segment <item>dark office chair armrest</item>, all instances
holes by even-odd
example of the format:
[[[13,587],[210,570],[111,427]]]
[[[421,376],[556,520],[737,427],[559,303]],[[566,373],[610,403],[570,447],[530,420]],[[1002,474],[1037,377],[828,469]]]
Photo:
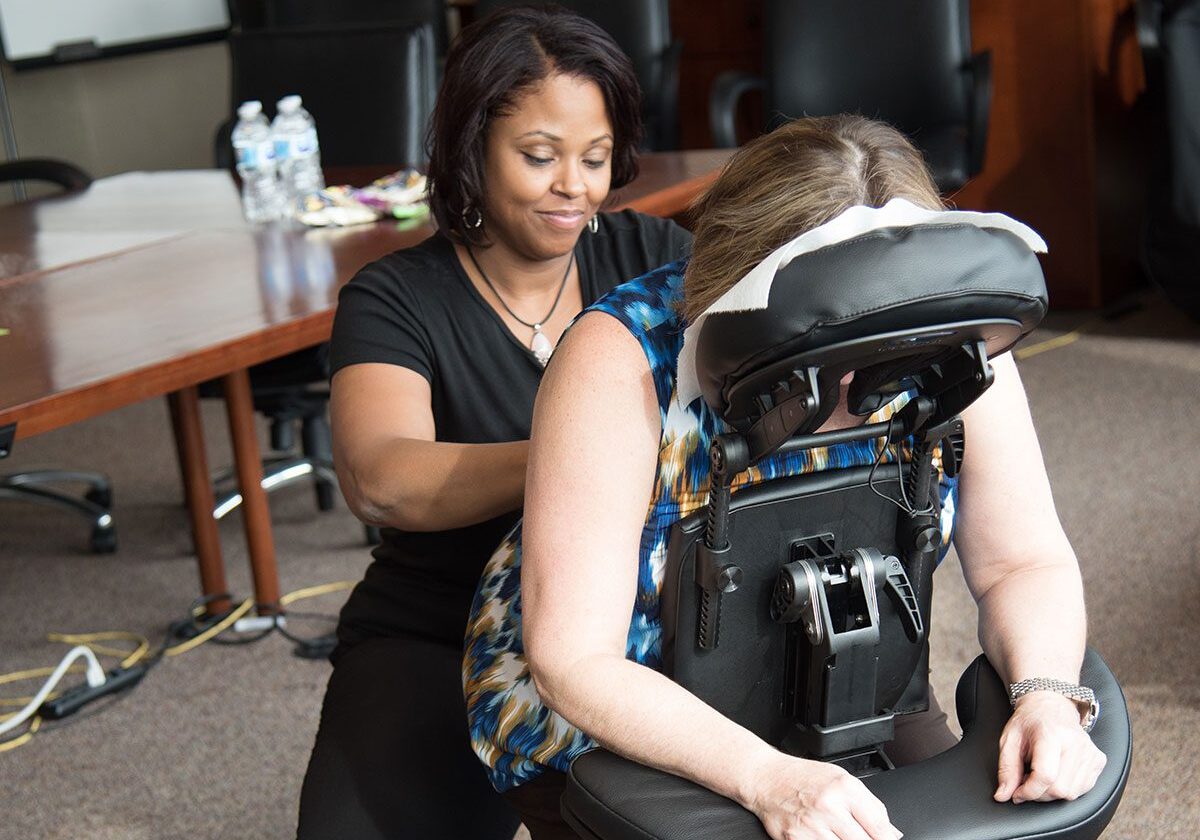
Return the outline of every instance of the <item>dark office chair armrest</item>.
[[[675,38],[662,54],[662,68],[656,113],[658,121],[658,135],[655,139],[655,151],[672,151],[680,148],[679,105],[679,69],[684,42]]]
[[[75,165],[60,160],[45,158],[29,158],[0,163],[0,182],[6,182],[22,180],[33,180],[50,182],[58,185],[68,192],[83,190],[90,186],[93,180],[90,175]]]
[[[1010,712],[1005,687],[982,655],[970,665],[958,682],[957,709],[965,731],[962,742],[946,752],[913,765],[868,777],[863,783],[886,804],[892,823],[909,837],[943,840],[996,840],[1000,838],[1091,840],[1099,836],[1116,810],[1127,781],[1131,757],[1131,733],[1127,707],[1116,679],[1098,654],[1087,651],[1080,682],[1095,689],[1102,711],[1091,737],[1109,760],[1093,790],[1073,802],[1011,804],[995,802],[991,797],[996,785],[999,736]],[[561,804],[563,816],[582,837],[598,840],[700,840],[736,837],[745,840],[768,840],[756,817],[733,802],[691,782],[632,762],[602,750],[595,750],[575,759]]]
[[[709,109],[710,123],[714,144],[718,148],[736,148],[737,144],[735,121],[737,104],[744,93],[753,90],[765,89],[765,79],[745,73],[730,71],[721,74],[715,79],[710,95]]]
[[[985,159],[992,93],[992,64],[990,51],[983,51],[972,56],[969,63],[972,88],[971,111],[971,122],[969,128],[968,177],[973,177],[982,171]]]

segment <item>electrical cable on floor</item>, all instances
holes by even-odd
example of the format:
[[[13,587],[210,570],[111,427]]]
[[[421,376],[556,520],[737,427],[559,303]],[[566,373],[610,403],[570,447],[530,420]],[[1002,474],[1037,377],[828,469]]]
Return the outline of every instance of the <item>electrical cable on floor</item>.
[[[231,610],[218,616],[204,617],[209,604],[230,598],[227,592],[199,598],[192,602],[186,618],[170,623],[164,638],[155,651],[150,654],[151,642],[143,635],[126,631],[105,631],[90,633],[50,633],[48,640],[75,645],[57,666],[31,669],[0,675],[0,685],[41,677],[49,677],[38,692],[32,696],[0,698],[0,706],[21,706],[20,711],[0,714],[0,736],[28,721],[27,731],[0,742],[0,752],[12,750],[26,743],[41,729],[44,717],[56,720],[75,714],[84,706],[102,697],[127,691],[136,685],[149,670],[165,658],[181,655],[209,641],[225,644],[246,644],[257,641],[276,631],[295,644],[295,655],[307,658],[325,658],[336,641],[332,634],[308,638],[289,633],[285,628],[286,610],[261,632],[242,639],[218,639],[220,635],[234,627],[253,607],[253,599],[247,599]],[[278,600],[281,608],[298,601],[352,588],[357,581],[345,580],[299,589],[284,595]],[[61,692],[53,691],[64,676],[82,670],[75,660],[87,660],[85,682]],[[291,613],[294,619],[315,619],[336,622],[336,615],[308,612]],[[119,665],[105,673],[97,658],[97,654],[119,659]],[[113,641],[128,641],[136,644],[132,651],[103,643]]]
[[[87,660],[85,680],[88,687],[95,688],[103,684],[106,679],[105,672],[91,649],[82,645],[77,645],[68,652],[53,671],[42,687],[19,712],[6,715],[4,720],[0,724],[0,736],[10,731],[36,715],[42,704],[64,676],[74,661],[81,658]]]
[[[337,639],[333,632],[314,637],[305,637],[291,634],[278,617],[274,626],[278,632],[294,644],[293,653],[300,658],[313,659],[327,659],[336,645]],[[334,592],[347,590],[353,588],[357,582],[352,580],[344,580],[305,588],[283,595],[279,602],[281,607],[285,607],[294,602]],[[336,623],[336,616],[326,616],[316,613],[284,613],[295,618],[321,618]]]

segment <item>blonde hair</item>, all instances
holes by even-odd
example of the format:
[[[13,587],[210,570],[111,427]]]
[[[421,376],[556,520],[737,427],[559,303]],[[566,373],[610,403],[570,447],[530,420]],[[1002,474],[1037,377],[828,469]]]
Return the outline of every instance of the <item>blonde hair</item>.
[[[898,196],[928,209],[941,209],[944,205],[920,153],[896,128],[856,115],[798,118],[748,143],[732,157],[716,181],[691,207],[696,223],[692,255],[685,272],[683,314],[690,323],[758,263],[783,244],[856,205],[879,207]]]

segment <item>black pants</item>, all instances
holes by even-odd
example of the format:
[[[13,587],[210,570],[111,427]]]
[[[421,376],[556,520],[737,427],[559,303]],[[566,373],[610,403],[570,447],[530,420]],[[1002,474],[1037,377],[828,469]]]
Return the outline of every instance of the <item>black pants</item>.
[[[562,818],[559,809],[559,801],[566,782],[565,774],[550,770],[530,782],[507,791],[505,795],[518,811],[530,832],[532,840],[579,840],[577,836]],[[895,739],[885,748],[896,767],[912,764],[943,752],[956,744],[957,739],[950,729],[947,718],[931,689],[929,711],[917,714],[898,716],[896,722]]]
[[[352,838],[359,840],[512,840],[520,817],[490,785],[481,763],[470,749],[461,684],[462,647],[406,638],[378,638],[358,643],[339,658],[326,691],[320,725],[301,794],[298,839]]]

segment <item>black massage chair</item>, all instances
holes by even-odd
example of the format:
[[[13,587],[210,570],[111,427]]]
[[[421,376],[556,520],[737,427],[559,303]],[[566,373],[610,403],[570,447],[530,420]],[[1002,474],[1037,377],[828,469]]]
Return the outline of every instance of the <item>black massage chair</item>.
[[[789,754],[838,762],[858,776],[887,807],[891,821],[910,839],[997,840],[1001,838],[1095,838],[1105,829],[1121,798],[1131,764],[1131,732],[1124,698],[1111,672],[1096,652],[1087,651],[1080,682],[1095,689],[1101,711],[1091,736],[1108,760],[1094,790],[1074,801],[1016,804],[994,802],[999,735],[1011,711],[1005,688],[984,657],[977,658],[958,681],[957,711],[965,736],[953,749],[916,764],[894,769],[886,754],[896,715],[921,711],[928,706],[928,642],[932,577],[941,545],[937,462],[953,477],[964,460],[964,433],[958,414],[990,386],[993,375],[988,359],[1009,349],[1037,324],[1046,310],[1045,284],[1036,256],[1013,232],[967,225],[925,225],[881,229],[797,257],[776,273],[766,309],[709,314],[696,344],[696,368],[703,397],[735,429],[712,446],[712,485],[709,506],[678,523],[672,534],[662,597],[663,653],[666,674],[721,712]],[[575,759],[560,807],[579,836],[602,840],[691,840],[768,837],[753,813],[699,786],[597,749]],[[901,467],[889,462],[775,480],[729,494],[736,475],[768,454],[884,437],[912,453]],[[850,371],[849,410],[866,416],[906,390],[913,398],[889,422],[814,434],[836,405],[841,379]]]

